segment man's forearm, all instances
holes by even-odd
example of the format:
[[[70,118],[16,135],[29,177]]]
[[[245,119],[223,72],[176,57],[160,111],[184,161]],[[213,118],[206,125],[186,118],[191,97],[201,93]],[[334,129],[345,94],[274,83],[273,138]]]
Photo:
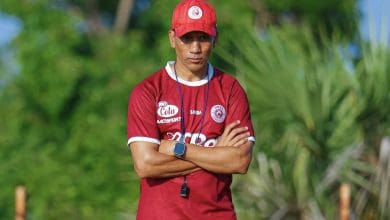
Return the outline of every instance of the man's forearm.
[[[201,169],[197,166],[197,165],[189,161],[182,160],[174,158],[174,157],[161,154],[163,158],[155,158],[156,160],[148,162],[147,167],[148,172],[147,173],[144,177],[155,178],[163,178],[180,176],[188,174],[196,171]]]
[[[184,175],[201,169],[198,166],[191,162],[178,159],[174,157],[163,154],[157,151],[159,145],[152,144],[145,142],[135,142],[130,145],[131,152],[134,162],[134,167],[138,175],[142,178],[162,178],[178,176]]]
[[[192,144],[187,145],[187,152],[184,159],[192,162],[206,170],[217,173],[246,173],[252,158],[252,148],[254,143],[248,140],[250,133],[247,126],[240,126],[241,121],[236,120],[226,126],[223,133],[219,136],[215,148],[196,147]]]
[[[215,147],[211,148],[203,147],[198,147],[192,144],[186,144],[187,150],[184,160],[189,161],[208,171],[218,173],[246,173],[249,165],[251,161],[252,153],[252,147],[253,143],[249,141],[243,145],[239,147]]]
[[[252,154],[252,150],[253,142],[249,141],[246,141],[245,144],[235,147],[231,146],[221,147],[199,147],[193,144],[186,144],[186,152],[183,160],[188,162],[192,162],[203,169],[216,173],[246,173],[248,167],[251,161]],[[173,157],[173,147],[176,142],[171,140],[169,141],[166,140],[161,143],[159,150],[160,152]]]

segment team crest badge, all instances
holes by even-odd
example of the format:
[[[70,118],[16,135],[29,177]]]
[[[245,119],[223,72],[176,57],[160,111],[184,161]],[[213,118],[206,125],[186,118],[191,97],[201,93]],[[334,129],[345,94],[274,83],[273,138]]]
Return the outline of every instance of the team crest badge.
[[[212,105],[211,112],[211,116],[214,121],[218,123],[222,123],[225,119],[226,115],[226,111],[224,107],[221,105],[214,105],[213,107]]]

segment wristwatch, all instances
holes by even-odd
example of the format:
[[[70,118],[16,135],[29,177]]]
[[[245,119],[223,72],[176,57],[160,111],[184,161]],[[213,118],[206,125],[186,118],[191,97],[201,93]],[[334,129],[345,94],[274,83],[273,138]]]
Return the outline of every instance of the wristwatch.
[[[181,157],[182,159],[186,151],[186,147],[185,143],[177,142],[174,146],[174,156],[181,159]]]

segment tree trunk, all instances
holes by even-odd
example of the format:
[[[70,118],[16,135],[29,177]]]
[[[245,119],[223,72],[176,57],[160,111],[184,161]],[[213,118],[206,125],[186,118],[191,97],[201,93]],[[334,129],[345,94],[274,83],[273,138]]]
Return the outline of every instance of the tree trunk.
[[[350,208],[350,185],[345,183],[342,183],[340,187],[339,197],[340,201],[339,208],[340,206],[339,215],[339,220],[349,220],[349,218],[350,212],[349,214]]]
[[[87,0],[86,3],[86,9],[87,11],[86,18],[89,29],[90,34],[95,35],[95,34],[99,34],[105,31],[105,27],[103,25],[101,21],[100,12],[98,6],[98,2],[95,0]]]
[[[26,206],[26,191],[25,187],[21,186],[18,186],[15,191],[15,220],[25,220]]]
[[[256,14],[255,19],[255,28],[258,30],[263,30],[267,28],[273,21],[273,19],[271,13],[269,13],[263,1],[265,0],[251,0],[251,3],[254,9]]]
[[[120,33],[124,33],[126,30],[129,23],[132,10],[134,6],[134,0],[120,0],[118,4],[116,15],[116,18],[114,26],[114,31]]]

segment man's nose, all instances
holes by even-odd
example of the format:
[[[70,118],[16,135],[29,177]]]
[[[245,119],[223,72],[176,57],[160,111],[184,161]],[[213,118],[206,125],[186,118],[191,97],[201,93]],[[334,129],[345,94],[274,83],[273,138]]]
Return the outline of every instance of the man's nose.
[[[191,42],[190,47],[190,52],[193,53],[197,53],[201,52],[200,40],[199,42],[199,40],[195,40]]]

